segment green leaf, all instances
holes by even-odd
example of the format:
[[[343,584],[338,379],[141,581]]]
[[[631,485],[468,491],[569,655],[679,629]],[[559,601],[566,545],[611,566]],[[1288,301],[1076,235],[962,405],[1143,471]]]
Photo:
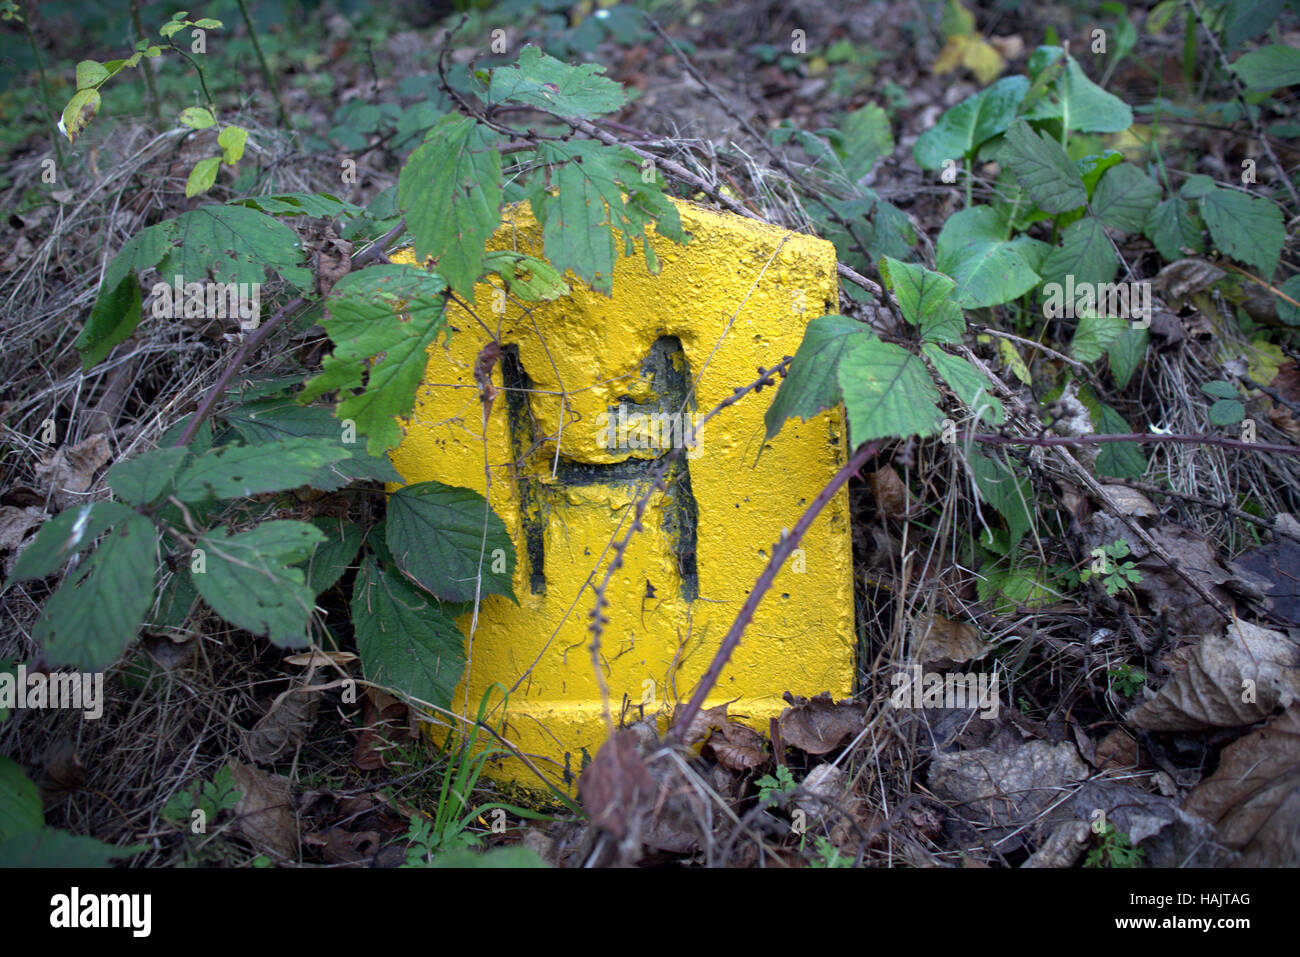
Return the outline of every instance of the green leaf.
[[[1289,326],[1300,326],[1300,308],[1283,299],[1277,298],[1277,307],[1279,318]],[[1291,277],[1277,287],[1280,291],[1296,301],[1300,301],[1300,273]]]
[[[71,557],[87,548],[110,527],[135,515],[134,511],[121,504],[112,502],[96,502],[68,508],[42,525],[35,539],[20,554],[5,587],[17,581],[46,577],[59,569]]]
[[[993,394],[992,384],[984,374],[967,360],[947,353],[931,342],[922,346],[923,351],[935,367],[940,377],[953,391],[967,408],[973,412],[982,409],[982,420],[992,425],[1001,425],[1006,418],[1002,404]]]
[[[28,777],[19,764],[7,757],[0,755],[0,843],[15,836],[45,827],[40,795],[35,785]]]
[[[542,224],[546,256],[559,271],[570,270],[604,295],[612,294],[613,267],[618,255],[614,229],[623,234],[625,255],[632,255],[634,239],[642,239],[649,268],[656,271],[650,244],[646,241],[646,229],[652,222],[658,234],[680,243],[689,238],[682,230],[678,211],[663,193],[658,181],[644,184],[636,155],[622,147],[577,140],[564,143],[543,143],[537,155],[547,166],[557,192],[551,193],[539,185],[529,196],[534,213]]]
[[[202,571],[191,570],[196,589],[211,608],[227,621],[256,635],[267,637],[280,647],[298,647],[308,643],[307,625],[314,606],[314,595],[306,584],[304,571],[294,565],[308,558],[325,536],[319,529],[308,523],[293,521],[268,521],[249,531],[229,537],[225,528],[214,529],[198,540],[206,566]]]
[[[1216,426],[1229,426],[1242,421],[1245,416],[1245,408],[1243,403],[1236,399],[1220,399],[1211,406],[1208,413],[1209,422]]]
[[[851,338],[839,364],[838,377],[846,408],[854,447],[872,439],[890,437],[926,436],[935,432],[943,416],[937,406],[941,398],[922,360],[899,346],[881,341],[872,334]]]
[[[340,391],[336,416],[354,420],[359,431],[367,437],[367,448],[373,456],[397,445],[403,435],[397,417],[410,415],[428,360],[426,353],[444,327],[445,316],[444,281],[440,276],[411,265],[383,264],[348,274],[334,286],[329,299],[328,315],[323,324],[335,346],[333,354],[322,361],[322,373],[310,381],[299,398],[304,402],[330,391]]]
[[[202,18],[194,22],[194,26],[201,29],[221,29],[223,26],[223,22],[219,20],[211,18]]]
[[[871,170],[880,159],[893,151],[894,144],[889,117],[881,107],[872,102],[846,115],[841,122],[843,165],[849,178],[855,182]]]
[[[165,38],[169,38],[185,27],[182,22],[172,21],[164,24],[158,32]]]
[[[1270,90],[1300,83],[1300,49],[1278,44],[1270,44],[1245,54],[1232,64],[1231,68],[1248,88],[1256,90]]]
[[[1091,198],[1098,182],[1105,172],[1121,162],[1124,155],[1117,150],[1107,149],[1099,153],[1091,154],[1075,161],[1076,165],[1089,196]]]
[[[457,848],[438,854],[428,866],[435,869],[478,869],[482,868],[537,869],[550,867],[533,849],[519,845],[514,846],[496,847],[480,853],[466,848]]]
[[[1286,234],[1280,209],[1271,201],[1232,189],[1217,187],[1200,197],[1200,211],[1216,246],[1224,253],[1240,261],[1256,267],[1266,279],[1270,278],[1279,260]]]
[[[75,835],[52,827],[23,833],[7,840],[0,840],[0,867],[23,868],[61,869],[106,868],[111,860],[132,857],[146,849],[143,845],[117,847],[87,836]]]
[[[1087,199],[1087,191],[1076,165],[1057,142],[1048,136],[1035,132],[1024,120],[1017,120],[1007,131],[1000,158],[1014,173],[1039,208],[1056,215],[1083,206]]]
[[[313,594],[318,595],[332,586],[339,580],[355,558],[363,540],[363,532],[358,524],[334,518],[320,517],[313,520],[312,524],[321,531],[326,540],[314,552],[307,570],[307,583]]]
[[[1204,251],[1201,231],[1191,208],[1181,196],[1174,195],[1158,203],[1150,212],[1145,222],[1143,232],[1152,242],[1162,257],[1171,262],[1184,257],[1181,247],[1187,247],[1197,254]]]
[[[148,519],[135,514],[115,524],[88,560],[81,562],[46,603],[43,616],[36,622],[34,634],[43,649],[46,661],[53,666],[72,665],[83,671],[103,671],[117,661],[136,635],[152,603],[154,578],[157,564],[158,533]]]
[[[452,695],[463,674],[465,663],[464,636],[454,621],[437,606],[430,597],[371,556],[365,560],[356,578],[351,606],[357,644],[367,680],[397,689],[423,701],[445,708],[450,707]]]
[[[287,217],[304,216],[310,218],[350,218],[362,212],[362,208],[328,193],[295,192],[268,196],[248,197],[233,202],[273,215]]]
[[[1140,445],[1133,443],[1107,443],[1100,447],[1095,469],[1099,476],[1138,479],[1146,472],[1147,459]],[[1130,434],[1133,430],[1127,421],[1114,409],[1098,400],[1089,388],[1080,388],[1079,399],[1089,411],[1097,433],[1106,434]]]
[[[1002,459],[987,456],[980,452],[972,451],[968,454],[968,461],[981,497],[1003,517],[1007,525],[1011,547],[1015,546],[1024,535],[1033,527],[1034,511],[1032,503],[1034,499],[1032,488],[1026,478],[1016,474]]]
[[[593,64],[571,66],[544,53],[536,46],[529,44],[521,51],[517,65],[493,69],[488,89],[488,103],[494,105],[510,102],[533,107],[560,117],[590,119],[621,109],[627,101],[621,85],[603,75],[605,67]]]
[[[1007,302],[1023,294],[1039,282],[1039,275],[1029,262],[1033,240],[1009,241],[1009,226],[1004,216],[991,207],[977,206],[957,213],[949,218],[939,236],[936,245],[936,266],[957,282],[957,303],[965,310]]]
[[[243,157],[248,136],[248,131],[240,126],[228,125],[222,129],[218,136],[218,144],[222,149],[223,153],[222,160],[229,165],[234,165]]]
[[[430,255],[438,259],[437,269],[456,293],[473,302],[475,283],[481,274],[485,243],[500,223],[502,196],[500,155],[495,146],[497,134],[468,117],[455,114],[444,117],[431,129],[425,142],[416,149],[399,174],[398,201],[415,241],[415,255],[421,263]]]
[[[1065,129],[1071,131],[1106,132],[1120,132],[1133,124],[1133,115],[1129,106],[1121,99],[1107,92],[1089,79],[1075,58],[1067,54],[1064,72],[1048,87],[1048,96],[1038,102],[1028,115],[1028,119],[1060,119]]]
[[[1068,275],[1073,275],[1076,285],[1106,283],[1113,279],[1118,269],[1116,254],[1101,222],[1096,217],[1086,216],[1067,227],[1062,235],[1062,245],[1049,253],[1041,265],[1042,276],[1046,283],[1063,282]]]
[[[957,160],[973,154],[982,143],[1006,130],[1015,118],[1017,111],[1029,88],[1029,80],[1021,75],[1001,79],[946,111],[935,126],[918,137],[914,149],[914,156],[922,169],[933,170],[941,168],[945,159]]]
[[[186,502],[200,502],[210,498],[223,499],[243,497],[296,488],[306,484],[324,467],[351,456],[350,452],[337,442],[305,438],[289,438],[250,446],[230,445],[222,446],[196,458],[176,477],[176,496]]]
[[[81,354],[83,369],[89,369],[105,358],[114,347],[132,334],[140,321],[142,300],[137,274],[158,264],[171,249],[167,222],[143,229],[124,244],[107,268],[98,299],[75,344]]]
[[[1146,329],[1126,325],[1125,329],[1110,345],[1107,351],[1112,375],[1118,388],[1125,389],[1144,356],[1149,339],[1149,335]]]
[[[1238,394],[1237,390],[1230,382],[1219,380],[1204,383],[1199,387],[1204,394],[1221,399],[1234,399],[1238,398]]]
[[[201,107],[186,107],[179,115],[179,119],[182,124],[197,130],[203,130],[216,124],[215,118],[207,108]]]
[[[485,257],[484,267],[486,271],[499,273],[510,294],[527,301],[553,300],[570,293],[570,288],[555,267],[541,259],[511,250],[489,252]]]
[[[97,113],[101,103],[101,96],[95,88],[78,90],[70,99],[61,115],[60,126],[70,143],[75,142],[76,138]]]
[[[965,329],[965,319],[962,311],[953,298],[956,283],[947,276],[932,271],[920,265],[904,263],[887,256],[880,260],[879,271],[888,288],[894,292],[905,320],[921,327],[922,335],[926,340],[952,343],[959,342]]]
[[[94,60],[85,60],[78,63],[76,67],[76,86],[78,91],[97,87],[110,76],[108,69],[102,64]]]
[[[1161,189],[1151,178],[1135,166],[1125,163],[1115,167],[1102,178],[1090,204],[1091,212],[1105,224],[1128,233],[1137,233],[1141,231],[1149,215],[1160,199]]]
[[[311,438],[322,442],[331,441],[340,445],[351,456],[324,466],[310,477],[304,484],[323,491],[334,491],[356,480],[374,480],[399,483],[404,481],[385,455],[371,456],[362,442],[346,441],[350,436],[348,424],[335,418],[329,409],[318,406],[302,406],[291,398],[270,397],[265,399],[243,403],[224,416],[248,443],[263,443],[291,437]]]
[[[778,434],[787,419],[796,416],[805,421],[839,403],[842,397],[838,377],[838,367],[850,342],[859,337],[870,336],[870,332],[861,322],[838,315],[825,315],[809,321],[804,336],[772,403],[765,413],[766,441]]]
[[[456,602],[475,601],[476,587],[481,571],[481,595],[502,594],[514,600],[513,573],[516,558],[514,546],[499,515],[490,510],[483,496],[470,489],[450,486],[437,482],[424,482],[402,487],[389,498],[386,529],[386,542],[402,571],[425,589],[443,600]]]
[[[1095,361],[1105,354],[1107,347],[1119,337],[1130,324],[1126,319],[1115,317],[1086,315],[1079,318],[1078,326],[1071,344],[1071,354],[1081,362],[1090,363]]]
[[[210,189],[215,182],[220,163],[220,157],[211,157],[198,161],[190,173],[186,183],[185,191],[186,199],[203,193]]]
[[[118,498],[128,504],[142,506],[150,504],[167,492],[177,472],[189,453],[189,449],[182,447],[158,448],[144,453],[130,460],[116,464],[106,473],[105,480]]]

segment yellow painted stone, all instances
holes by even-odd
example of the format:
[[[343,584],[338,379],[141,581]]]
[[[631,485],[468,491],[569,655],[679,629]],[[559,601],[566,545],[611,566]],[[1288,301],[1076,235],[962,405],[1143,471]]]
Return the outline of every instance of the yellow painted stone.
[[[693,238],[685,247],[652,235],[662,272],[650,275],[641,249],[616,263],[612,299],[588,290],[571,275],[572,295],[525,310],[488,283],[476,289],[475,318],[453,304],[448,315],[452,337],[433,346],[423,386],[392,462],[408,483],[434,480],[483,492],[490,473],[489,500],[516,544],[515,603],[501,596],[487,596],[468,646],[471,661],[453,704],[473,716],[484,691],[497,681],[512,689],[503,734],[567,791],[606,737],[600,695],[588,646],[593,593],[648,481],[647,473],[674,442],[686,445],[667,492],[655,494],[607,594],[610,604],[601,655],[615,721],[658,715],[661,727],[673,707],[689,697],[784,530],[791,527],[845,459],[846,431],[838,411],[790,422],[767,444],[763,416],[775,393],[749,394],[692,435],[690,426],[741,386],[798,349],[807,321],[837,309],[835,251],[826,241],[678,201],[683,225]],[[848,497],[843,488],[823,511],[764,599],[709,701],[761,731],[785,707],[782,693],[849,695],[853,687],[855,650]],[[541,230],[526,205],[510,206],[489,246],[543,256]],[[506,352],[493,370],[497,396],[485,432],[474,361],[490,338],[483,325],[495,331]],[[538,779],[518,761],[507,760],[494,773],[536,787]],[[675,418],[696,382],[686,418]],[[408,249],[393,261],[415,262]]]

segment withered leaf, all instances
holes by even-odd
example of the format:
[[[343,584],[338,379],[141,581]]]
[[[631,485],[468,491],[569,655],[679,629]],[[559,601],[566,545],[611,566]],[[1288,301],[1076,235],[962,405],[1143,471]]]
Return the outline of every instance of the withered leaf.
[[[783,741],[810,754],[819,755],[830,751],[861,730],[865,724],[866,710],[863,704],[849,700],[836,703],[826,691],[810,699],[787,695],[787,700],[794,706],[784,710],[779,719],[779,727]]]

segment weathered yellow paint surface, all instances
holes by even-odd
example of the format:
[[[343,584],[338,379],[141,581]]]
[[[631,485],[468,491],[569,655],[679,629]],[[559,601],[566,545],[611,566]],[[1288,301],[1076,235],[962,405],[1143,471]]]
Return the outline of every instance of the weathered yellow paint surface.
[[[504,521],[518,552],[513,583],[519,606],[500,596],[487,597],[469,646],[471,661],[454,703],[474,714],[484,690],[497,681],[512,689],[504,735],[567,788],[606,737],[599,692],[588,648],[593,592],[648,480],[649,460],[666,449],[607,448],[609,418],[676,410],[697,378],[691,410],[699,417],[786,355],[794,355],[808,320],[837,309],[834,248],[829,242],[678,202],[689,246],[652,236],[662,272],[650,275],[640,250],[616,264],[613,299],[588,291],[571,275],[572,295],[524,311],[513,299],[496,315],[493,285],[477,288],[475,312],[513,354],[495,366],[494,383],[505,391],[495,402],[485,438],[473,363],[489,336],[473,317],[453,306],[451,340],[433,347],[423,389],[392,462],[408,482],[432,480],[485,491],[485,458],[491,478],[488,500]],[[763,415],[774,393],[765,389],[724,410],[702,429],[681,461],[668,495],[656,493],[611,585],[602,654],[615,719],[667,713],[689,696],[768,559],[770,549],[844,461],[846,434],[838,412],[790,422],[765,448]],[[781,693],[847,695],[852,691],[855,643],[847,492],[840,490],[766,595],[707,706],[730,701],[729,713],[762,730],[785,706]],[[510,207],[490,246],[542,256],[541,231],[526,205]],[[536,787],[536,778],[512,760],[496,772]],[[648,437],[647,421],[630,421],[629,436]],[[415,261],[407,250],[393,260]]]

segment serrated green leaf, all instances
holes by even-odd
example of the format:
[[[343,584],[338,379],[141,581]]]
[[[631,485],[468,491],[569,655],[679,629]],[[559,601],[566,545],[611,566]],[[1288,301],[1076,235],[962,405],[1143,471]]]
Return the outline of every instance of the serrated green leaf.
[[[136,635],[152,602],[154,580],[157,562],[158,533],[149,520],[135,513],[114,525],[88,560],[81,562],[47,602],[42,617],[36,622],[34,633],[48,663],[55,666],[72,665],[83,671],[103,671],[117,661]]]
[[[1279,318],[1288,325],[1293,326],[1300,325],[1300,308],[1284,299],[1277,298],[1277,307]],[[1300,302],[1300,273],[1291,277],[1277,287],[1280,291],[1288,296],[1293,300]]]
[[[43,524],[34,540],[20,553],[5,587],[17,581],[44,577],[54,573],[72,556],[87,548],[110,527],[133,516],[134,511],[122,504],[111,502],[97,502],[74,506],[63,511]]]
[[[105,480],[119,499],[132,505],[147,505],[153,502],[167,491],[181,465],[189,453],[189,449],[182,447],[170,447],[148,451],[130,460],[116,464],[106,473]]]
[[[772,403],[765,413],[766,439],[770,440],[778,434],[787,419],[796,416],[806,421],[815,415],[838,404],[842,398],[837,372],[839,364],[850,342],[856,337],[871,336],[869,331],[861,322],[838,315],[826,315],[811,320],[806,327],[804,336]]]
[[[1248,88],[1256,90],[1270,90],[1300,83],[1300,49],[1279,44],[1270,44],[1245,54],[1232,64],[1231,68]]]
[[[1092,213],[1105,224],[1128,233],[1137,233],[1141,231],[1149,215],[1160,199],[1161,189],[1150,177],[1133,165],[1125,163],[1115,167],[1102,178],[1093,196],[1090,206]]]
[[[923,362],[916,356],[899,346],[881,341],[873,335],[851,338],[838,365],[838,378],[848,417],[854,447],[872,439],[890,437],[926,436],[935,432],[943,416],[937,406],[941,398]]]
[[[95,839],[52,828],[30,831],[0,842],[0,867],[13,868],[72,869],[109,867],[110,861],[134,856],[146,849],[144,845],[114,846]]]
[[[1095,467],[1098,476],[1138,479],[1145,473],[1147,465],[1146,455],[1137,443],[1117,443],[1105,443],[1100,446]],[[1128,422],[1113,408],[1099,401],[1090,388],[1080,387],[1079,399],[1089,411],[1096,432],[1100,434],[1128,434],[1133,431]]]
[[[1149,340],[1148,330],[1141,328],[1135,328],[1130,324],[1110,345],[1107,351],[1111,373],[1119,389],[1125,389],[1144,356]]]
[[[988,456],[976,451],[971,451],[967,458],[981,497],[999,513],[1007,524],[1010,546],[1014,547],[1032,527],[1035,512],[1033,490],[1027,479],[1018,475],[1001,459]]]
[[[304,484],[322,491],[334,491],[356,480],[374,480],[399,483],[403,481],[386,456],[369,454],[363,442],[345,440],[350,437],[348,426],[324,407],[300,405],[291,398],[270,398],[243,403],[222,417],[237,430],[247,443],[262,443],[292,437],[301,437],[338,443],[351,456],[322,467]]]
[[[1226,188],[1217,187],[1199,198],[1200,211],[1215,244],[1223,253],[1257,268],[1267,280],[1277,266],[1286,236],[1281,210],[1269,200]]]
[[[1204,251],[1201,232],[1191,208],[1181,196],[1174,195],[1160,202],[1150,211],[1144,225],[1144,234],[1152,241],[1160,255],[1168,261],[1176,261],[1184,256],[1181,247],[1186,247],[1197,253]]]
[[[1207,382],[1202,384],[1200,388],[1203,393],[1212,397],[1223,399],[1234,399],[1238,398],[1238,394],[1237,390],[1231,383],[1221,380]]]
[[[489,252],[485,257],[484,266],[485,271],[499,273],[510,294],[526,301],[548,301],[569,294],[570,288],[555,267],[541,259],[511,250]]]
[[[326,538],[313,554],[307,570],[307,585],[314,594],[319,595],[337,582],[354,560],[363,540],[362,528],[355,523],[327,517],[318,517],[311,522]]]
[[[939,270],[953,279],[957,285],[956,299],[959,306],[969,309],[1004,303],[1021,295],[1038,283],[1040,277],[1027,258],[1030,242],[1009,241],[1009,226],[1004,216],[991,207],[977,206],[957,213],[948,219],[936,243],[936,264]]]
[[[83,368],[88,369],[104,359],[114,347],[132,334],[140,321],[142,300],[137,274],[158,264],[170,250],[169,222],[143,229],[124,244],[107,268],[97,301],[75,344],[81,355]]]
[[[430,597],[371,556],[364,561],[355,581],[351,608],[358,649],[367,679],[382,685],[395,688],[423,701],[445,708],[451,707],[451,697],[463,674],[465,663],[464,636],[455,622],[438,607]]]
[[[402,487],[389,498],[385,539],[402,572],[442,600],[457,602],[474,601],[477,595],[502,594],[514,601],[513,574],[516,559],[515,548],[500,517],[488,507],[484,497],[471,489],[455,487],[436,482],[424,482]],[[481,572],[481,589],[477,587]]]
[[[1008,128],[1000,158],[1013,172],[1039,208],[1056,215],[1082,206],[1087,200],[1087,191],[1076,165],[1057,142],[1049,137],[1036,132],[1023,120],[1018,120]]]
[[[276,216],[287,217],[304,216],[310,218],[351,218],[362,212],[362,208],[328,193],[295,192],[268,196],[247,197],[233,202]]]
[[[410,415],[428,360],[426,352],[445,326],[445,283],[440,276],[411,265],[383,264],[348,274],[334,286],[329,299],[329,314],[323,323],[335,346],[333,354],[322,361],[322,373],[308,383],[299,398],[304,402],[330,391],[340,391],[336,417],[355,420],[358,431],[367,436],[367,450],[376,456],[399,443],[402,433],[396,417]]]
[[[1208,413],[1208,417],[1211,424],[1217,426],[1229,426],[1242,421],[1245,416],[1245,405],[1238,399],[1220,399],[1211,405]]]
[[[488,102],[493,105],[511,102],[532,107],[561,117],[590,119],[621,109],[627,102],[621,85],[603,75],[606,68],[595,64],[571,66],[544,53],[536,46],[529,44],[522,49],[517,65],[493,69],[488,89]]]
[[[255,445],[226,445],[199,456],[181,471],[175,482],[177,497],[186,502],[244,497],[295,488],[307,484],[321,468],[352,456],[351,452],[336,441],[301,438],[288,438]]]
[[[201,107],[186,107],[179,115],[179,121],[184,125],[200,131],[216,124],[215,118],[207,108]]]
[[[1117,339],[1129,325],[1128,321],[1122,318],[1096,315],[1085,315],[1080,318],[1071,345],[1071,354],[1081,362],[1090,363],[1099,359],[1105,352],[1108,346]]]
[[[923,351],[935,367],[940,377],[954,392],[966,407],[973,412],[982,410],[981,419],[992,425],[1001,425],[1006,418],[1002,404],[993,394],[993,385],[984,374],[967,360],[947,353],[933,343],[925,343],[922,347]]]
[[[952,343],[960,341],[965,325],[964,315],[954,299],[955,282],[947,276],[932,271],[920,265],[904,263],[890,257],[882,257],[879,266],[880,273],[887,286],[896,295],[904,320],[919,326],[925,340]]]
[[[431,255],[437,259],[439,272],[455,292],[473,302],[474,286],[482,270],[484,246],[501,221],[501,159],[496,147],[497,134],[469,117],[448,114],[431,129],[425,142],[415,150],[399,175],[398,201],[415,241],[415,252],[418,262]]]
[[[1042,278],[1047,284],[1064,282],[1068,275],[1073,275],[1075,285],[1108,283],[1118,270],[1118,263],[1114,249],[1100,221],[1093,216],[1086,216],[1065,229],[1062,235],[1062,244],[1050,252],[1042,263]]]
[[[308,643],[308,622],[314,606],[314,595],[306,584],[304,570],[293,566],[309,557],[314,549],[326,537],[319,529],[305,522],[271,521],[231,537],[224,528],[218,528],[199,538],[198,545],[203,552],[205,568],[192,574],[194,585],[209,606],[227,621],[254,634],[267,637],[279,647],[298,647]]]
[[[1001,79],[946,111],[933,128],[924,132],[916,141],[914,155],[919,165],[926,170],[940,169],[946,159],[956,160],[972,155],[981,144],[1006,130],[1015,118],[1017,111],[1029,88],[1029,80],[1021,75]]]

